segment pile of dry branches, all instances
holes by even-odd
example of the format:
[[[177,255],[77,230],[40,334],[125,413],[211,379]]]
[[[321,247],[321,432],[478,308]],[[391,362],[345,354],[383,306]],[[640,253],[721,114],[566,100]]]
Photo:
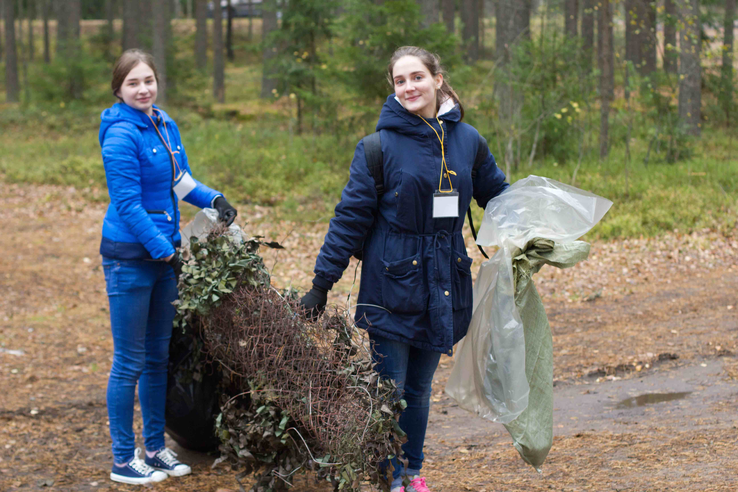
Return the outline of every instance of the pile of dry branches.
[[[404,435],[396,421],[405,404],[398,398],[396,386],[391,380],[381,379],[375,370],[368,344],[348,318],[338,312],[317,322],[309,322],[299,315],[295,296],[279,292],[271,286],[261,258],[257,253],[259,240],[239,244],[226,237],[214,234],[205,242],[192,243],[192,254],[180,283],[179,324],[197,339],[203,356],[220,371],[221,412],[216,425],[221,442],[222,461],[228,461],[241,470],[239,478],[251,473],[259,473],[252,491],[257,492],[286,489],[296,471],[314,471],[317,479],[330,481],[337,490],[358,490],[363,480],[388,488],[381,468],[387,458],[399,454]]]

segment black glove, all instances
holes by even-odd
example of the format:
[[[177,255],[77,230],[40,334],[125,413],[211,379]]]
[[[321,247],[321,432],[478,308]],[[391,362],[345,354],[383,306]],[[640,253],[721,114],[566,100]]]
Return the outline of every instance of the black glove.
[[[219,220],[225,223],[226,228],[231,225],[235,219],[237,215],[237,210],[227,202],[227,200],[222,196],[220,196],[215,199],[214,204],[214,208],[218,211],[219,215]]]
[[[176,281],[178,282],[180,276],[182,272],[182,267],[184,264],[180,255],[177,251],[166,263],[171,266],[174,271]]]
[[[324,311],[327,303],[327,290],[314,284],[313,285],[312,289],[300,299],[300,306],[304,311],[305,315],[309,320],[313,321],[317,320]]]

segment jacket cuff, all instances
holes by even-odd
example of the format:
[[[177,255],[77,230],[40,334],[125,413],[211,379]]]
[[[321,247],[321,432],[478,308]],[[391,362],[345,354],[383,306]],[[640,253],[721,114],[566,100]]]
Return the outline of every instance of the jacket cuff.
[[[223,197],[225,199],[224,195],[220,194],[218,194],[211,200],[210,204],[210,208],[215,208],[215,202],[219,197]]]
[[[323,289],[326,291],[332,290],[331,289],[334,283],[318,275],[316,275],[313,280],[312,282],[315,286]]]

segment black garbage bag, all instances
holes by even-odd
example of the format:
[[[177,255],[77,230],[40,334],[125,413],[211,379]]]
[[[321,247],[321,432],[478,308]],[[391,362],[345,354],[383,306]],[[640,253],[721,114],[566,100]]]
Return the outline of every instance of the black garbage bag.
[[[175,326],[170,345],[166,407],[166,432],[181,446],[187,449],[206,452],[216,450],[220,443],[215,430],[215,421],[220,412],[219,404],[220,392],[219,385],[221,374],[213,365],[207,364],[199,349],[199,343],[191,333],[185,332]]]

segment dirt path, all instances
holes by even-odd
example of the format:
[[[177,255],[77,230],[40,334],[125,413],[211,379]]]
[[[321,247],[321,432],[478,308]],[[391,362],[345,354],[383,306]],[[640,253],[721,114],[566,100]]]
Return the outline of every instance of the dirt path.
[[[688,236],[671,235],[663,239],[594,243],[590,261],[568,271],[544,270],[535,278],[551,320],[555,350],[555,444],[540,476],[518,457],[503,426],[479,420],[457,407],[442,391],[454,360],[444,357],[436,377],[426,453],[426,474],[435,491],[591,490],[598,491],[738,491],[738,318],[738,245],[735,240],[705,233]],[[105,388],[113,350],[98,247],[103,207],[83,202],[70,188],[10,186],[0,186],[0,251],[0,427],[0,490],[135,490],[106,480],[111,459],[105,404]],[[275,284],[306,288],[326,224],[298,225],[258,223],[250,230],[284,242],[290,253],[265,252]],[[196,465],[194,476],[157,485],[156,490],[199,491],[238,490],[232,472],[226,469],[209,470],[212,457],[183,452]],[[353,283],[352,268],[333,290],[331,301],[342,304]],[[294,490],[328,490],[301,483]],[[254,217],[264,212],[244,209],[241,215]]]

